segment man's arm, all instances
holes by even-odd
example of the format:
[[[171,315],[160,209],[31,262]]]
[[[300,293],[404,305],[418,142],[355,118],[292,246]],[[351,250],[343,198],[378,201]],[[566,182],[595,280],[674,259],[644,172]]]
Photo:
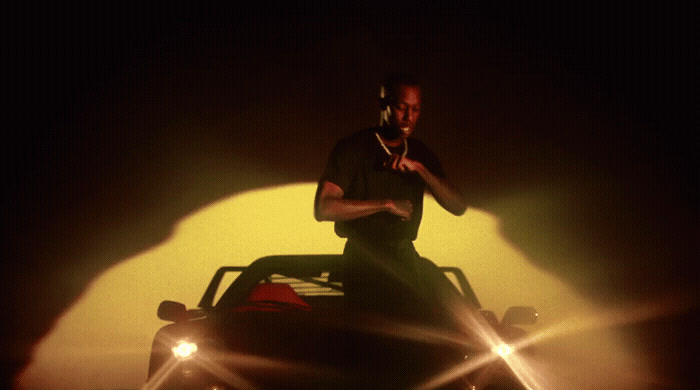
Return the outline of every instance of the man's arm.
[[[449,212],[455,215],[463,215],[467,208],[467,204],[462,195],[447,179],[436,176],[425,167],[421,162],[396,155],[390,162],[391,167],[402,172],[415,172],[419,174],[438,203]]]
[[[411,202],[407,200],[351,200],[343,198],[344,192],[340,187],[333,183],[328,181],[323,181],[320,185],[318,196],[316,198],[314,208],[314,215],[317,221],[344,221],[351,220],[371,215],[376,213],[385,211],[396,215],[405,220],[409,219],[413,211],[413,207]]]

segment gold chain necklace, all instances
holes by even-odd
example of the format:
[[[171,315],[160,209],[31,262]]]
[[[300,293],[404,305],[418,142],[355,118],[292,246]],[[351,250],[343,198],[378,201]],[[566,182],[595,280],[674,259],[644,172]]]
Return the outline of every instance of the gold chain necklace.
[[[380,144],[387,154],[391,156],[392,154],[390,150],[388,148],[384,143],[381,138],[377,132],[375,132],[375,135],[378,140]],[[408,147],[406,138],[403,138],[404,148],[404,150],[401,156],[404,157],[407,155]]]

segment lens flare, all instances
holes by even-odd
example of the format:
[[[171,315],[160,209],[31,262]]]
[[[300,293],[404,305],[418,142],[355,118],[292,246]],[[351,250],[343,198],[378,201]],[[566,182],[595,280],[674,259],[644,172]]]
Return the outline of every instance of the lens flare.
[[[273,374],[282,374],[292,376],[297,375],[334,378],[342,378],[345,374],[332,368],[318,365],[312,365],[299,362],[288,361],[238,353],[234,353],[210,351],[200,351],[195,355],[191,355],[189,362],[195,365],[209,375],[214,377],[219,382],[235,388],[256,389],[255,385],[244,378],[236,371],[242,369],[258,369]],[[162,387],[184,360],[175,355],[162,365],[141,388],[141,390],[155,390]],[[181,343],[179,347],[188,343]]]
[[[510,345],[506,344],[502,344],[492,348],[492,351],[502,357],[506,357],[514,352],[514,350]]]
[[[197,344],[185,341],[182,341],[176,346],[171,349],[175,357],[185,359],[190,357],[198,350]]]
[[[627,305],[622,307],[602,310],[597,314],[593,313],[569,317],[557,324],[550,326],[510,344],[499,344],[497,335],[489,328],[482,325],[469,316],[465,316],[466,311],[457,306],[453,306],[453,313],[461,319],[463,324],[492,344],[492,355],[484,354],[448,369],[417,387],[419,389],[434,389],[472,372],[500,358],[506,363],[525,388],[532,389],[563,389],[574,388],[571,380],[562,380],[555,372],[561,372],[562,367],[567,365],[568,355],[550,356],[524,355],[519,351],[550,340],[574,336],[593,330],[613,329],[618,326],[636,323],[650,319],[662,317],[685,311],[696,305],[697,300],[692,294],[678,293],[650,301]],[[625,375],[618,372],[614,377],[600,372],[596,372],[603,382],[602,388],[628,388],[631,383],[643,383],[643,385],[634,385],[633,388],[644,387],[652,385],[662,385],[663,380],[650,375],[635,373]],[[595,383],[594,379],[582,378],[575,382],[581,385]],[[577,362],[582,366],[586,367],[586,362]]]

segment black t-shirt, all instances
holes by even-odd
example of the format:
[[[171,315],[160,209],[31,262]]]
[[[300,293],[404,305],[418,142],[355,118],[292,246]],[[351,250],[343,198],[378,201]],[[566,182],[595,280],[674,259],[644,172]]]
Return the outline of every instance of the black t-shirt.
[[[376,241],[388,241],[408,239],[412,240],[416,238],[422,215],[423,201],[425,183],[417,173],[403,173],[383,166],[389,156],[381,146],[375,135],[377,129],[373,128],[358,132],[339,141],[332,151],[325,170],[318,184],[328,181],[337,185],[344,191],[344,199],[361,200],[410,200],[413,205],[413,216],[407,221],[402,221],[400,217],[388,212],[381,212],[365,217],[343,222],[336,222],[335,231],[340,237],[344,237]],[[421,162],[433,175],[444,178],[445,174],[438,159],[423,143],[416,139],[409,137],[407,158]],[[403,144],[395,148],[389,148],[392,153],[401,154],[404,148]]]

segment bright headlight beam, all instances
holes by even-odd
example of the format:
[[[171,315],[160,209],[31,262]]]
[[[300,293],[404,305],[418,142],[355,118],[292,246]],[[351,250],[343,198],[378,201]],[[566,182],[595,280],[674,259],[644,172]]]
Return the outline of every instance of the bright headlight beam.
[[[506,344],[500,344],[502,345],[493,346],[492,351],[502,357],[505,357],[513,353],[514,349],[510,345]]]
[[[197,351],[197,344],[185,341],[181,341],[177,346],[172,348],[172,351],[175,357],[183,359],[189,357]]]

